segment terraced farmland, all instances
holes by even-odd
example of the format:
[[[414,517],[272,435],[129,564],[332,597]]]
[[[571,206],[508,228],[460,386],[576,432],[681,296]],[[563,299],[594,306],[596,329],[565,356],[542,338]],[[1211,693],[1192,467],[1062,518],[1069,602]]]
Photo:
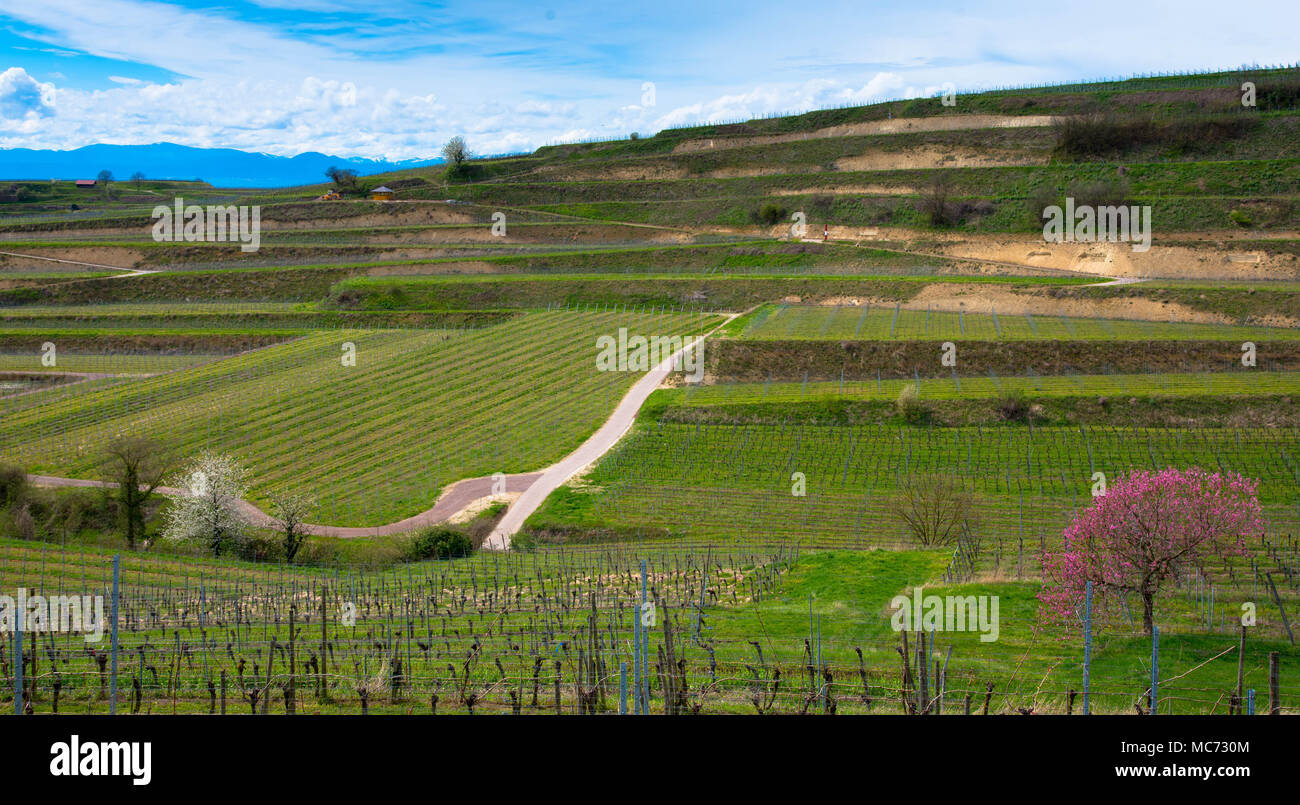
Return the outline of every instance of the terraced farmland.
[[[1280,327],[1257,327],[1211,324],[1020,314],[998,314],[995,310],[973,312],[904,309],[898,304],[853,305],[765,305],[753,313],[728,325],[727,335],[754,340],[982,340],[1220,340],[1244,342],[1254,340],[1292,340],[1300,338],[1300,329]]]
[[[627,326],[631,332],[666,336],[695,334],[717,322],[713,316],[621,313],[538,313],[480,330],[330,331],[178,373],[131,382],[85,384],[12,399],[6,406],[0,437],[5,458],[44,474],[94,478],[99,446],[118,433],[145,433],[164,440],[186,456],[207,448],[235,454],[253,471],[255,498],[280,490],[308,491],[320,500],[319,521],[343,525],[373,525],[398,520],[427,508],[446,484],[463,478],[536,469],[562,457],[600,424],[633,381],[634,373],[596,371],[596,338]],[[343,365],[343,346],[355,345],[356,366]]]
[[[909,478],[930,473],[955,478],[976,497],[981,539],[999,541],[1008,552],[1028,537],[1034,547],[1056,542],[1070,516],[1089,503],[1098,472],[1113,480],[1132,470],[1198,466],[1215,471],[1232,472],[1260,480],[1260,500],[1272,515],[1275,534],[1300,524],[1293,490],[1300,481],[1300,432],[1293,429],[1207,429],[1187,430],[1102,427],[995,427],[922,429],[905,426],[867,426],[671,424],[646,421],[625,444],[605,458],[578,487],[553,500],[534,522],[537,531],[612,528],[625,533],[724,543],[907,548],[910,544],[904,524],[890,512],[895,496]]]
[[[1300,241],[1295,240],[1300,88],[1291,72],[1269,70],[963,96],[956,111],[931,98],[684,129],[619,141],[548,146],[531,154],[364,178],[396,188],[395,202],[319,198],[325,185],[229,193],[186,185],[185,194],[264,204],[265,232],[255,254],[228,242],[154,243],[143,198],[82,197],[55,181],[25,188],[45,201],[6,207],[0,277],[0,573],[7,587],[104,593],[114,553],[123,559],[118,711],[348,713],[615,712],[622,666],[641,662],[655,712],[1078,712],[1084,626],[1079,617],[1046,626],[1038,602],[1066,529],[1108,484],[1135,470],[1196,467],[1255,479],[1266,527],[1243,536],[1244,554],[1201,563],[1176,559],[1155,604],[1163,658],[1161,713],[1225,712],[1242,686],[1296,713],[1300,657],[1290,637],[1300,596]],[[28,478],[28,474],[106,480],[105,447],[122,435],[152,436],[172,452],[173,474],[203,450],[230,454],[251,471],[248,498],[264,509],[282,492],[311,494],[310,534],[296,547],[281,523],[263,522],[223,542],[217,527],[167,540],[162,526],[191,503],[167,490],[144,505],[137,533],[120,497]],[[1095,627],[1090,680],[1093,712],[1125,713],[1144,705],[1153,645],[1131,588]],[[65,634],[38,641],[26,665],[35,712],[104,712],[105,658]],[[1044,242],[1039,211],[1083,193],[1153,208],[1152,247]],[[611,418],[641,373],[597,371],[598,337],[709,334],[703,378],[650,376]],[[891,624],[892,599],[917,589],[1003,602],[996,641],[966,630]],[[1072,153],[1052,118],[1109,106],[1144,111],[1121,121],[1146,138],[1106,153]],[[899,512],[901,498],[936,478],[928,505],[960,514],[960,530],[927,540]],[[1244,111],[1237,91],[1247,78],[1290,106]],[[0,700],[9,688],[9,645],[0,640]],[[1242,644],[1240,610],[1249,602],[1261,615]],[[639,615],[644,600],[659,613],[647,641]],[[495,472],[513,475],[508,495],[484,482]],[[391,526],[356,535],[328,527]]]
[[[1052,397],[1143,395],[1182,396],[1291,394],[1300,389],[1300,373],[1292,371],[1241,370],[1233,372],[1080,374],[931,378],[793,382],[731,383],[694,386],[665,390],[663,399],[668,404],[690,406],[786,404],[822,400],[850,400],[895,401],[904,388],[914,387],[922,398],[931,400],[990,399],[1013,395]]]
[[[0,371],[32,373],[66,373],[147,375],[173,371],[228,357],[221,354],[197,352],[189,352],[182,354],[120,354],[65,352],[58,354],[56,366],[43,366],[38,350],[28,354],[0,353]]]

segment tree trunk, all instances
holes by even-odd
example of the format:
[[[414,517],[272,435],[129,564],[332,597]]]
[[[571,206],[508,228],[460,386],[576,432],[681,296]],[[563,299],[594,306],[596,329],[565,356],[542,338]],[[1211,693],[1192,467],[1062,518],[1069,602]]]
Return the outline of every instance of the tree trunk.
[[[140,510],[138,483],[138,477],[134,468],[128,464],[120,489],[126,528],[126,537],[129,549],[134,550],[140,533],[137,526],[143,519]]]
[[[1145,634],[1149,636],[1153,633],[1154,594],[1147,591],[1141,592],[1143,604],[1143,621]]]

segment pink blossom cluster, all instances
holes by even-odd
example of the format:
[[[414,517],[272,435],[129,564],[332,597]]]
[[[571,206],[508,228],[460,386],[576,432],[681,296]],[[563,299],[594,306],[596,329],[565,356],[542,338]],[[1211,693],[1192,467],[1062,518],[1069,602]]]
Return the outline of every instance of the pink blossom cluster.
[[[1161,585],[1181,572],[1195,568],[1205,572],[1209,558],[1245,554],[1247,539],[1263,534],[1264,519],[1257,497],[1258,481],[1235,474],[1211,473],[1198,468],[1134,472],[1117,481],[1065,530],[1063,550],[1043,556],[1044,586],[1040,594],[1040,620],[1058,624],[1077,623],[1088,580],[1094,584],[1094,613],[1105,613],[1132,592],[1150,604]]]

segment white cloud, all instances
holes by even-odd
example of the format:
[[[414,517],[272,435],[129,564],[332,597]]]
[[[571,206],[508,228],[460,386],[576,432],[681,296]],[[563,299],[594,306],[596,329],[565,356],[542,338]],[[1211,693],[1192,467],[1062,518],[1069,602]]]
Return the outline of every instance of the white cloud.
[[[452,110],[433,93],[413,94],[309,76],[294,86],[275,80],[225,82],[205,79],[187,79],[165,84],[136,82],[90,91],[37,83],[19,67],[0,74],[0,110],[6,118],[20,118],[19,125],[0,126],[0,146],[65,149],[98,142],[126,144],[164,141],[201,147],[223,147],[285,155],[316,151],[342,156],[397,159],[430,158],[454,135],[464,134],[477,154],[526,152],[553,139],[558,122],[579,116],[572,104],[535,101]],[[60,114],[53,117],[53,97],[57,90]]]
[[[179,77],[162,85],[107,73],[134,72],[123,66],[103,70],[107,89],[79,89],[57,73],[37,73],[55,84],[40,84],[19,67],[0,75],[0,147],[71,148],[95,142],[138,143],[164,141],[289,154],[312,150],[347,156],[402,158],[434,156],[450,136],[464,134],[477,154],[522,151],[550,142],[653,134],[662,128],[936,94],[947,80],[963,91],[990,86],[1084,78],[1091,74],[1198,67],[1191,60],[1292,59],[1297,4],[1244,0],[1227,19],[1207,0],[1186,0],[1179,15],[1122,0],[1096,0],[1093,26],[1077,26],[1070,8],[1043,8],[1028,16],[1012,0],[990,0],[977,14],[941,3],[938,8],[828,0],[810,17],[774,0],[753,0],[743,15],[690,0],[661,0],[652,14],[612,6],[598,15],[570,14],[562,2],[555,15],[525,15],[503,0],[482,0],[466,10],[447,3],[417,10],[403,0],[379,13],[363,0],[249,0],[254,6],[302,12],[269,14],[230,4],[193,8],[157,0],[49,0],[6,4],[0,15],[22,22],[44,49],[71,57],[91,56],[157,68]],[[644,98],[644,80],[654,79],[654,100]],[[344,9],[357,12],[339,21],[330,17]],[[86,71],[65,70],[84,82]]]
[[[571,129],[562,133],[549,142],[555,143],[565,143],[580,142],[594,139],[598,136],[593,130],[582,128]]]
[[[775,85],[762,85],[744,93],[724,95],[709,101],[676,107],[653,122],[654,130],[685,126],[700,123],[721,123],[836,106],[861,105],[900,96],[904,83],[902,77],[894,73],[880,72],[859,88],[829,79],[814,79],[795,86]]]
[[[0,118],[6,121],[12,120],[28,123],[34,118],[53,116],[55,112],[55,89],[53,84],[37,82],[22,67],[11,67],[0,74]]]
[[[258,25],[242,22],[214,12],[192,10],[150,0],[98,0],[94,4],[77,0],[43,0],[39,3],[16,4],[4,13],[45,30],[57,32],[57,38],[49,44],[73,48],[102,57],[151,64],[182,75],[237,76],[255,72],[263,75],[298,76],[309,66],[329,56],[328,49],[298,41]]]

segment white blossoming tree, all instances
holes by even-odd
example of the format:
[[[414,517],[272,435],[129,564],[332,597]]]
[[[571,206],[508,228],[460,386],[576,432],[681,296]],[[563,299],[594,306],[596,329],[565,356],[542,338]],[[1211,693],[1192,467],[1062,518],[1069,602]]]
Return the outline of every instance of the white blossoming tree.
[[[190,464],[183,477],[183,485],[187,493],[176,498],[166,512],[163,538],[176,541],[195,541],[203,544],[217,556],[225,545],[237,544],[246,539],[252,527],[250,520],[239,504],[245,493],[247,482],[247,471],[228,454],[202,453]]]

